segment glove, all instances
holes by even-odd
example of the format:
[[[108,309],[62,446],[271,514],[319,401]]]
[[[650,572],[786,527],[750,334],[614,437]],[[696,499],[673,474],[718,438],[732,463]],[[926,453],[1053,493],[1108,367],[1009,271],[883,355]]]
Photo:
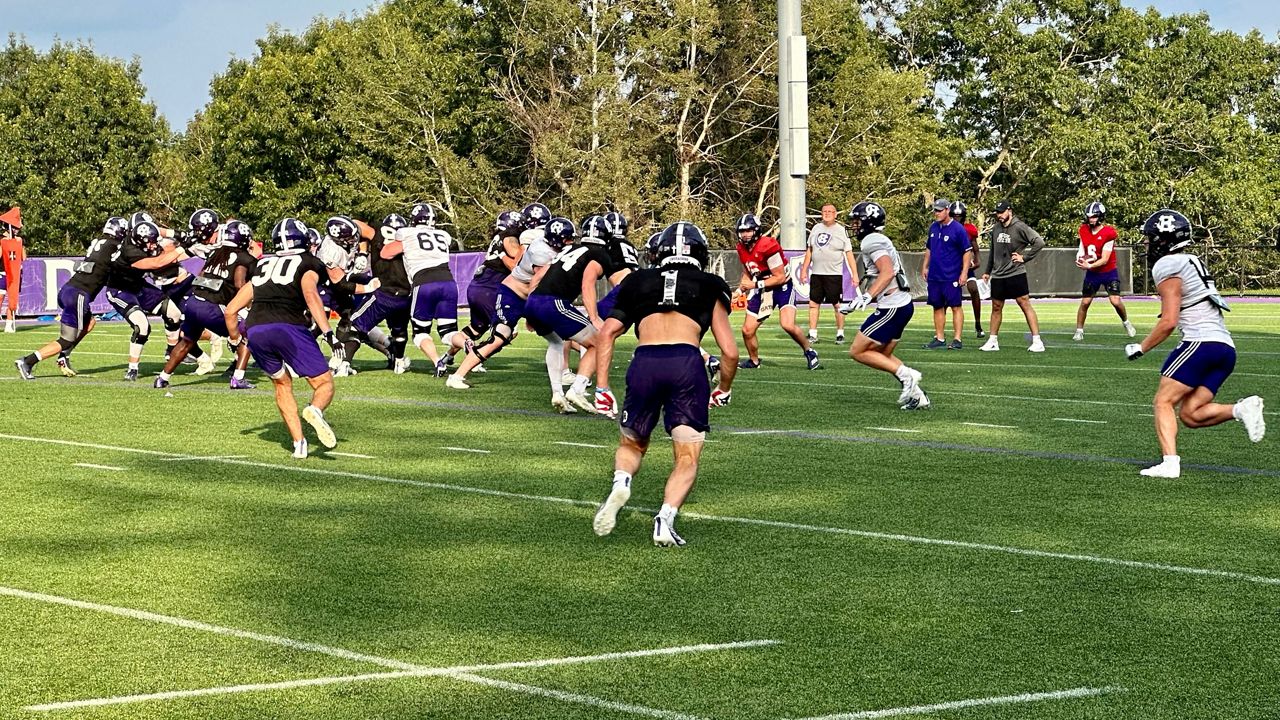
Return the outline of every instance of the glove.
[[[199,242],[199,239],[192,230],[181,230],[174,234],[174,243],[183,248],[189,248]]]
[[[1125,353],[1128,359],[1132,361],[1142,357],[1144,353],[1140,343],[1132,343],[1125,346]]]
[[[343,346],[338,340],[333,330],[330,330],[324,333],[323,338],[329,345],[331,349],[331,354],[332,358],[336,359],[340,362],[345,360],[345,352]]]
[[[860,292],[857,298],[840,306],[838,309],[841,313],[846,315],[856,311],[864,310],[871,302],[873,298],[869,293],[864,292]]]
[[[351,269],[351,274],[362,274],[368,271],[370,260],[368,253],[356,253],[353,259]]]
[[[731,390],[726,391],[716,388],[711,393],[709,403],[709,407],[723,407],[729,405],[731,401]]]
[[[617,402],[615,397],[609,388],[597,388],[595,392],[594,401],[594,406],[597,413],[612,418],[617,417]]]

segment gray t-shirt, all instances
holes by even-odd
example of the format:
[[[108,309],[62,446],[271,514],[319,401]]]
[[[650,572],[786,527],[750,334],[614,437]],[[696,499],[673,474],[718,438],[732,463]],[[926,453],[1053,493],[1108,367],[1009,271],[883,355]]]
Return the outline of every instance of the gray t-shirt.
[[[828,226],[818,222],[810,231],[808,239],[808,246],[811,251],[810,275],[829,275],[842,276],[845,253],[851,251],[851,244],[844,226],[838,223]]]

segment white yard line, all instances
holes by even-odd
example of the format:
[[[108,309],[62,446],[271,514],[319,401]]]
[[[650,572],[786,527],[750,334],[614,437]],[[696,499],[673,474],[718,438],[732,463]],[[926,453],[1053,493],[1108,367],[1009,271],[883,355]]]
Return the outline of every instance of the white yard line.
[[[514,692],[547,698],[640,716],[656,718],[663,720],[702,720],[696,716],[637,705],[612,701],[592,696],[543,688],[485,677],[467,673],[456,673],[448,677]]]
[[[925,714],[976,707],[1075,699],[1125,692],[1123,687],[1108,687],[1096,688],[1082,687],[1068,690],[971,699],[918,706],[903,707],[880,710],[843,713],[808,718],[805,720],[864,720]]]
[[[1108,421],[1095,420],[1089,419],[1068,418],[1062,417],[1056,417],[1052,419],[1056,421],[1090,424],[1108,424]]]
[[[491,454],[491,451],[487,450],[449,446],[442,446],[437,449],[459,452],[482,454]]]
[[[977,362],[967,362],[940,360],[923,360],[912,358],[911,366],[944,366],[967,367],[984,367],[1003,374],[1007,370],[1022,370],[1033,371],[1056,370],[1085,370],[1108,373],[1121,372],[1132,372],[1152,375],[1154,370],[1150,367],[1134,367],[1108,366],[1104,368],[1097,366],[1012,363],[1010,364],[991,362],[987,363]],[[1276,374],[1233,371],[1232,376],[1245,376],[1271,378],[1280,377]]]
[[[114,471],[125,471],[124,467],[104,465],[89,463],[74,463],[74,467]]]
[[[775,434],[786,431],[778,430],[744,430],[740,431],[733,431],[728,433],[732,435],[756,435]]]
[[[963,422],[962,425],[976,427],[1000,429],[1017,429],[1016,426],[983,423],[971,422]]]
[[[1120,559],[1102,556],[1046,551],[1010,546],[826,526],[812,525],[764,519],[704,514],[686,511],[683,517],[716,522],[733,523],[807,532],[839,535],[922,545],[948,547],[1040,558],[1083,562],[1202,577],[1208,577],[1268,585],[1280,586],[1280,578],[1257,575],[1235,571]],[[517,500],[584,507],[596,510],[599,502],[549,496],[543,496],[468,486],[420,481],[363,473],[299,466],[292,466],[245,460],[211,460],[219,463],[332,477],[337,477]],[[0,434],[0,439],[99,449],[158,456],[171,456],[175,454],[152,450],[37,437]]]
[[[605,449],[609,446],[595,444],[561,441],[554,441],[553,444],[565,446],[598,449]]]
[[[229,455],[211,456],[189,455],[170,457],[162,459],[166,462],[191,460],[195,461],[204,460],[210,461],[211,460],[238,459],[248,457],[245,455]]]
[[[322,454],[341,457],[360,459],[376,459],[376,457],[369,455],[356,453],[340,452],[329,450],[321,450]]]
[[[862,429],[892,432],[909,433],[920,433],[923,431],[916,429],[909,429],[888,427],[872,426],[867,426]]]
[[[578,695],[483,678],[472,673],[596,663],[630,659],[667,656],[694,653],[748,649],[778,645],[780,641],[759,640],[730,643],[703,644],[524,661],[439,667],[410,666],[409,670],[303,679],[277,682],[235,685],[49,703],[27,706],[28,711],[52,711],[198,697],[296,689],[373,681],[413,678],[442,677],[572,702],[610,708],[652,717],[683,718],[687,716],[635,705],[626,705],[590,696]]]

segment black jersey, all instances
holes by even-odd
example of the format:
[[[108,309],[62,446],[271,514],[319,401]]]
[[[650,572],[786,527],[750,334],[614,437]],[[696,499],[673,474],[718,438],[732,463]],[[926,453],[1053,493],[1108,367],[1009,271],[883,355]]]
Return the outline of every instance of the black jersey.
[[[246,322],[246,328],[264,324],[282,323],[305,326],[309,326],[311,322],[307,315],[307,306],[302,287],[302,279],[308,270],[317,274],[317,285],[327,276],[325,264],[308,251],[292,250],[261,258],[254,269],[251,279],[254,289],[254,297]]]
[[[618,272],[626,270],[636,271],[640,268],[638,253],[635,248],[628,241],[614,238],[607,245],[611,266],[606,268],[606,275],[611,276]]]
[[[86,251],[84,258],[73,266],[74,273],[66,284],[80,290],[92,297],[96,296],[107,283],[111,270],[113,257],[118,250],[121,241],[114,238],[98,238],[92,242]]]
[[[553,259],[534,292],[533,295],[549,295],[571,302],[580,294],[585,270],[593,260],[599,264],[603,272],[607,272],[611,264],[608,254],[604,246],[597,244],[575,244],[566,247]]]
[[[133,267],[133,263],[152,257],[147,251],[132,242],[124,241],[120,245],[118,250],[113,257],[110,275],[107,282],[107,286],[114,290],[136,294],[142,291],[146,284],[145,276],[148,272]]]
[[[716,304],[721,303],[728,312],[731,300],[730,290],[725,280],[717,275],[700,270],[697,266],[687,263],[670,263],[663,266],[639,270],[629,275],[620,283],[615,305],[609,316],[620,321],[626,326],[637,325],[647,316],[658,313],[677,312],[690,318],[699,325],[700,334],[705,334],[711,324]]]
[[[510,274],[510,270],[504,262],[503,257],[510,257],[506,251],[504,241],[508,236],[494,235],[486,249],[485,259],[475,272],[474,276],[479,277],[487,270],[493,273],[497,273],[503,276]]]
[[[411,287],[402,258],[398,256],[389,260],[381,258],[381,251],[386,241],[379,230],[369,242],[369,250],[372,274],[380,281],[380,290],[398,297],[407,297],[411,291]]]
[[[225,305],[233,299],[238,290],[234,283],[235,270],[243,266],[246,270],[246,281],[253,272],[257,261],[247,250],[226,246],[220,246],[208,257],[200,274],[193,282],[193,294],[204,300],[220,305]]]

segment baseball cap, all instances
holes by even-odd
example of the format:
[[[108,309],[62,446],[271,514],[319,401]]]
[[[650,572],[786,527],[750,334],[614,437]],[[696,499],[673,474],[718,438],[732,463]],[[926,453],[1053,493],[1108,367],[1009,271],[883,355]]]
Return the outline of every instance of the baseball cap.
[[[994,211],[997,214],[1005,212],[1006,210],[1010,210],[1012,206],[1009,200],[1000,200],[996,205]]]
[[[932,203],[932,211],[950,210],[950,201],[944,198],[938,198]]]

